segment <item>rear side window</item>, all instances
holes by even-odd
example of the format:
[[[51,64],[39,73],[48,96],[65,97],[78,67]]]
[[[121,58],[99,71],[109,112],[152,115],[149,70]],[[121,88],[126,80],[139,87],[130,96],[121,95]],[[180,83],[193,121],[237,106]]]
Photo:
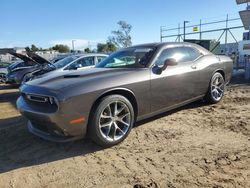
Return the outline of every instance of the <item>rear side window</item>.
[[[83,67],[86,66],[91,66],[95,65],[95,62],[94,57],[86,57],[82,59],[81,58],[81,62]]]
[[[170,48],[163,50],[157,60],[156,64],[159,65],[163,65],[164,61],[168,59],[174,59],[179,63],[184,63],[188,62],[193,61],[198,58],[201,54],[197,50],[190,47],[173,47],[175,48]]]
[[[97,56],[97,63],[99,63],[105,59],[107,57],[105,56]]]
[[[168,59],[174,59],[179,63],[183,63],[189,61],[190,57],[189,54],[185,48],[180,47],[176,47],[174,48],[170,48],[163,50],[157,60],[157,64],[159,65],[163,65],[164,61]]]
[[[196,60],[200,55],[201,57],[201,53],[197,50],[193,48],[189,47],[186,47],[186,49],[189,55],[189,61],[193,61]]]
[[[95,64],[94,61],[94,57],[86,57],[82,58],[71,64],[67,69],[76,69],[89,66],[93,66]]]

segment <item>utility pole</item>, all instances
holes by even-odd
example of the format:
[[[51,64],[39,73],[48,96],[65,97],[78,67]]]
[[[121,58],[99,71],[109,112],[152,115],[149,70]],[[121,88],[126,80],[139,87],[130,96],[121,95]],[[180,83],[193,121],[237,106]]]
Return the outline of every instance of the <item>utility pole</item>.
[[[188,21],[184,21],[184,25],[183,29],[184,29],[183,33],[184,37],[184,41],[185,43],[186,35],[186,24],[190,22]]]
[[[200,18],[200,29],[199,27],[200,33],[200,40],[202,40],[202,20]]]
[[[226,51],[227,53],[227,49],[228,35],[228,23],[229,17],[228,19],[228,15],[227,13],[226,21],[226,25],[225,38],[225,54],[227,54]]]
[[[88,47],[91,51],[91,45],[89,40],[88,43]]]
[[[160,26],[160,42],[162,42],[162,26]]]
[[[160,26],[160,42],[162,42],[162,41],[163,35],[162,37],[163,33],[163,28],[166,26]]]
[[[75,51],[74,42],[77,40],[72,40],[72,49],[73,53]]]

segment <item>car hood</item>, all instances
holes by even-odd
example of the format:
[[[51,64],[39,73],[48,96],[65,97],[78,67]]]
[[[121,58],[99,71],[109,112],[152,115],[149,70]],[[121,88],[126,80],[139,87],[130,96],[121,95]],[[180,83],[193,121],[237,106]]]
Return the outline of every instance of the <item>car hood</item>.
[[[27,51],[26,54],[16,53],[14,49],[12,48],[3,48],[1,49],[0,50],[0,54],[7,54],[7,53],[12,55],[24,61],[25,62],[27,62],[31,61],[35,63],[42,64],[52,64],[49,61],[38,55],[30,51]]]
[[[13,52],[9,52],[9,54],[10,54],[24,61],[24,62],[28,62],[31,61],[35,63],[38,63],[30,57],[25,55]]]
[[[42,75],[31,81],[26,83],[27,87],[28,85],[33,86],[37,86],[47,88],[56,92],[60,92],[60,90],[61,90],[79,85],[79,84],[84,85],[89,84],[92,82],[97,82],[105,79],[119,77],[124,74],[128,74],[130,72],[134,70],[135,69],[121,68],[91,68],[89,69],[72,71],[62,71],[64,72],[55,71]]]
[[[28,51],[27,54],[27,55],[38,63],[41,64],[51,64],[51,62],[40,56],[34,53]]]

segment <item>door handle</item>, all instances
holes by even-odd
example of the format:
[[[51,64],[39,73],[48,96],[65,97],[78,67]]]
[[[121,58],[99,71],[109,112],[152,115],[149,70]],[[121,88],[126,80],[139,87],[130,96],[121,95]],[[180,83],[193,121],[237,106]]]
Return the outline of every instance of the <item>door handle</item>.
[[[197,66],[196,65],[192,65],[191,68],[193,69],[197,69]]]

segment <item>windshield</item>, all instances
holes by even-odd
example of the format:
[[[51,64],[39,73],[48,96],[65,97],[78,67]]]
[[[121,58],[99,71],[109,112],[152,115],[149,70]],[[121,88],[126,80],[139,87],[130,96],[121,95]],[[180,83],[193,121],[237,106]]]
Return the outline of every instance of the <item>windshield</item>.
[[[62,59],[58,61],[53,64],[57,69],[64,67],[79,57],[73,56],[69,56],[71,57],[67,57]]]
[[[154,53],[155,50],[151,48],[130,48],[120,51],[116,52],[112,54],[100,63],[101,64],[96,65],[97,68],[136,68],[145,67],[148,63]]]

